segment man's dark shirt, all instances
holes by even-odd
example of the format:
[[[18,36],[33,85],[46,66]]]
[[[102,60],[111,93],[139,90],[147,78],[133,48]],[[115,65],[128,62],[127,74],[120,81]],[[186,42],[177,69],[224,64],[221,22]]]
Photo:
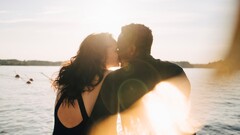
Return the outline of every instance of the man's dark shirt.
[[[130,61],[128,66],[112,72],[106,77],[104,81],[98,97],[97,99],[91,115],[91,118],[95,121],[110,115],[115,114],[124,110],[131,106],[133,104],[145,94],[154,88],[156,84],[160,82],[170,78],[184,73],[183,69],[177,65],[172,63],[163,61],[156,59],[149,55],[150,56],[143,56],[136,59]]]

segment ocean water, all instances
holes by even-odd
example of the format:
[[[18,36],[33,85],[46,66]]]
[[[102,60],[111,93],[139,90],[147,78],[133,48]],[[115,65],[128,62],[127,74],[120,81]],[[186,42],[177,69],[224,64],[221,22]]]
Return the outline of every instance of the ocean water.
[[[55,93],[53,90],[49,77],[53,77],[55,73],[59,70],[59,67],[39,66],[0,66],[0,135],[35,135],[52,134],[54,117],[53,116],[55,97]],[[190,99],[191,97],[191,114],[194,119],[202,125],[202,126],[196,135],[240,135],[240,73],[230,78],[214,78],[210,75],[215,71],[212,69],[184,69],[191,83],[192,89]],[[33,81],[29,84],[25,83],[32,77]],[[20,75],[20,78],[15,78],[16,73]]]

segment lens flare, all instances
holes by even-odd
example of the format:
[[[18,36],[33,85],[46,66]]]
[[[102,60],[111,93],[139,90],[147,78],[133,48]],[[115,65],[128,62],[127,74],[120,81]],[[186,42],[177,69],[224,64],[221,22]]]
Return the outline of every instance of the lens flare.
[[[190,124],[188,119],[190,107],[188,102],[186,98],[175,86],[171,84],[166,82],[162,82],[156,86],[154,90],[149,93],[142,99],[145,107],[146,108],[147,116],[149,119],[154,134],[174,135],[185,134],[190,134],[194,132],[193,129]]]
[[[148,134],[155,135],[188,135],[196,133],[196,127],[194,127],[192,119],[189,118],[190,108],[190,104],[186,97],[182,93],[177,87],[168,82],[161,82],[151,91],[149,92],[129,108],[126,110],[110,117],[97,124],[91,131],[91,135],[96,135],[104,133],[114,135],[144,135]]]

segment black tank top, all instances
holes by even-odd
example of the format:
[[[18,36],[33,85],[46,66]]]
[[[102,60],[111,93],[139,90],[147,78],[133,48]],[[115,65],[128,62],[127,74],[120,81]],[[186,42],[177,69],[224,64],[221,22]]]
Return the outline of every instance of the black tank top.
[[[77,98],[79,106],[81,113],[83,119],[82,122],[77,125],[77,126],[70,128],[65,127],[60,121],[57,114],[59,108],[64,99],[64,97],[62,96],[57,103],[55,108],[54,115],[55,122],[54,125],[53,135],[83,135],[87,134],[88,129],[90,124],[88,115],[87,114],[82,97],[81,95],[79,99],[78,100]]]

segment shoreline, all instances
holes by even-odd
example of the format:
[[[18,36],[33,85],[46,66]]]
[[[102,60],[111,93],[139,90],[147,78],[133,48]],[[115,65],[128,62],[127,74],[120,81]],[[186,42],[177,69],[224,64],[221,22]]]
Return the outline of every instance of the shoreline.
[[[0,66],[59,66],[63,65],[64,61],[51,61],[35,60],[25,60],[23,61],[15,59],[0,59]],[[210,68],[214,69],[218,67],[225,61],[219,60],[219,61],[213,62],[211,62],[207,64],[193,64],[187,61],[168,61],[175,64],[183,68]]]

